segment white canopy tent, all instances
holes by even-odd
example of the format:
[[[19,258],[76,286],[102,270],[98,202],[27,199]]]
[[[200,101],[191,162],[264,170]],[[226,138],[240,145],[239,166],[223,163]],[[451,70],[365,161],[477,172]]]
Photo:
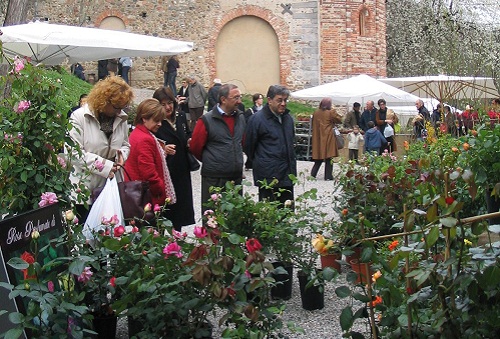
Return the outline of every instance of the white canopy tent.
[[[190,51],[194,43],[119,31],[53,24],[42,22],[33,23],[1,27],[1,33],[0,38],[6,55],[12,57],[17,55],[30,57],[35,62],[50,65],[58,65],[65,61],[71,63],[116,58],[124,56],[135,57],[142,57],[168,55],[173,55]]]
[[[331,98],[333,103],[339,105],[346,105],[351,106],[355,102],[359,102],[363,106],[367,101],[372,100],[376,102],[382,98],[386,100],[388,106],[396,104],[414,104],[418,97],[394,87],[383,83],[365,74],[325,84],[302,90],[296,91],[291,93],[292,97],[303,99],[319,101],[326,97]]]
[[[423,98],[435,98],[443,101],[447,101],[455,99],[473,99],[496,98],[500,96],[492,78],[482,77],[466,77],[441,75],[429,76],[407,77],[379,79],[379,81],[390,85]]]

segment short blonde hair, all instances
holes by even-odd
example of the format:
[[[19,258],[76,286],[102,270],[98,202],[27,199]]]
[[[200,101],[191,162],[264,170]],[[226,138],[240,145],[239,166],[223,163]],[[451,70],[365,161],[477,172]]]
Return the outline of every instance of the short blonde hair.
[[[115,107],[126,107],[132,100],[133,96],[133,92],[130,86],[119,76],[110,76],[96,83],[90,92],[87,98],[87,104],[96,117],[99,118],[99,113],[103,111],[106,105],[110,103]]]
[[[156,122],[166,119],[166,112],[164,106],[160,104],[160,102],[156,99],[152,98],[150,99],[146,99],[140,103],[137,109],[136,116],[134,120],[134,124],[137,125],[143,124],[143,119],[147,120],[152,118]]]

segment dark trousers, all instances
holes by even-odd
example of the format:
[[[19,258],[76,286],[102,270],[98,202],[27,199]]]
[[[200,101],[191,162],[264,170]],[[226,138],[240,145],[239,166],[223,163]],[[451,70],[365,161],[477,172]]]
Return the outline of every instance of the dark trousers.
[[[75,206],[76,214],[78,218],[78,224],[80,225],[84,225],[88,216],[91,206],[85,207],[85,205],[81,204],[76,204]]]
[[[332,159],[334,158],[326,158],[328,159],[320,160],[314,160],[314,164],[312,169],[311,172],[311,176],[315,177],[316,178],[318,172],[323,162],[325,162],[325,170],[324,179],[327,180],[333,180],[333,176],[332,174],[333,168]]]
[[[234,178],[218,178],[212,177],[202,176],[201,185],[201,207],[202,215],[208,209],[205,205],[208,200],[210,199],[213,192],[210,192],[210,187],[224,187],[228,181],[234,181],[234,185],[240,185],[242,182],[242,177]],[[242,194],[242,191],[239,192]]]
[[[287,186],[285,187],[279,187],[267,188],[259,187],[259,201],[267,200],[272,201],[279,201],[281,206],[283,207],[286,201],[289,200],[294,201],[294,190],[293,186]]]
[[[204,111],[204,107],[198,107],[196,108],[189,108],[190,120],[190,126],[191,130],[194,130],[194,127],[198,119],[202,116]]]
[[[358,160],[358,149],[349,149],[349,160],[355,160],[357,164]]]

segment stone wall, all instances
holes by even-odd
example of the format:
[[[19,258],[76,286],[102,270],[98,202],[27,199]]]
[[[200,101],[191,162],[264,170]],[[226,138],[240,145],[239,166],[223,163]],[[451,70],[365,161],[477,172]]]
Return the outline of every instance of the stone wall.
[[[280,82],[294,89],[306,88],[354,74],[366,73],[377,76],[385,76],[386,69],[385,40],[385,4],[383,0],[320,1],[290,0],[283,3],[267,0],[77,0],[40,0],[30,14],[30,20],[34,17],[47,18],[52,22],[97,27],[108,17],[113,16],[122,20],[127,30],[131,32],[194,42],[194,50],[179,56],[181,66],[178,77],[194,74],[199,77],[201,83],[208,85],[217,74],[215,45],[220,31],[230,21],[243,15],[252,15],[267,21],[274,30],[278,38],[279,52]],[[135,58],[131,76],[132,86],[146,88],[155,88],[163,83],[163,75],[160,69],[160,57]],[[369,14],[365,17],[366,34],[361,36],[359,30],[359,14],[364,9]],[[87,73],[97,73],[97,62],[84,64]],[[235,46],[243,51],[245,46]]]

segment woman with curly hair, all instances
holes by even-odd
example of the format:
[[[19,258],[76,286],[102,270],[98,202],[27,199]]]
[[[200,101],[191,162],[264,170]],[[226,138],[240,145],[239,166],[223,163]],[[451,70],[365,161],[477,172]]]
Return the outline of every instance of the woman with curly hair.
[[[132,89],[121,77],[112,76],[99,81],[92,89],[87,98],[87,103],[72,114],[70,119],[71,127],[69,133],[71,138],[79,147],[81,152],[73,152],[72,164],[74,169],[70,176],[72,183],[85,186],[90,192],[95,188],[104,185],[107,178],[113,178],[128,157],[130,150],[128,135],[127,115],[123,110],[132,101],[133,95]],[[83,225],[88,214],[89,208],[85,207],[82,201],[77,201],[76,209]]]

